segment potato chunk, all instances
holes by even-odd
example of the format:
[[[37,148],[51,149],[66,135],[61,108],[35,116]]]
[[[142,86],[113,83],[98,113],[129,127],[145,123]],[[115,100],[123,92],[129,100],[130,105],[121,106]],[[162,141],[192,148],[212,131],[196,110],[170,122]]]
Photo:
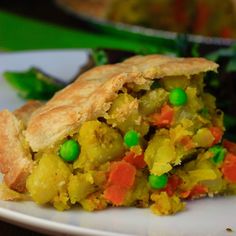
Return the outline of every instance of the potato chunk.
[[[161,175],[171,170],[172,168],[171,163],[173,163],[176,159],[176,153],[175,148],[168,135],[163,134],[159,133],[156,133],[152,139],[150,141],[146,150],[145,149],[144,157],[145,161],[148,165],[150,172],[156,175]]]
[[[161,78],[161,83],[162,83],[164,88],[168,91],[169,91],[175,88],[179,87],[185,89],[186,89],[187,85],[188,87],[190,83],[190,79],[185,76],[168,76],[170,77],[166,77],[162,79]]]
[[[140,105],[139,110],[140,108],[140,113],[144,115],[148,115],[155,112],[156,111],[161,108],[161,107],[164,103],[164,102],[168,100],[168,92],[161,88],[159,88],[148,92],[140,98]]]
[[[78,173],[75,175],[71,175],[70,178],[68,186],[68,191],[70,200],[72,204],[75,204],[76,202],[80,202],[87,197],[87,196],[96,191],[104,185],[106,181],[106,174],[108,174],[104,171],[89,171],[91,172],[83,173]]]
[[[92,181],[89,178],[88,174],[79,174],[75,175],[70,176],[70,180],[68,186],[68,191],[71,203],[74,204],[85,198],[87,195],[95,191],[95,186],[94,186]]]
[[[81,152],[78,159],[74,162],[74,168],[78,168],[86,170],[91,170],[95,169],[104,163],[114,160],[123,156],[125,150],[122,137],[116,130],[110,127],[104,123],[97,121],[87,121],[80,127],[79,133],[78,140],[81,146]]]
[[[140,113],[139,112],[139,103],[137,99],[126,93],[123,93],[118,95],[118,97],[114,100],[110,110],[109,110],[107,118],[107,123],[115,127],[119,128],[122,132],[123,133],[127,132],[129,130],[133,129],[139,132],[142,136],[146,134],[148,132],[149,126],[147,122],[143,121]]]
[[[57,155],[53,154],[44,154],[30,176],[27,178],[26,186],[31,196],[36,203],[40,204],[44,204],[53,200],[59,193],[64,191],[68,182],[69,177],[71,173],[70,169]]]
[[[131,206],[133,205],[144,208],[144,207],[148,207],[149,197],[149,190],[148,179],[146,175],[146,173],[143,173],[138,171],[136,175],[135,183],[131,190],[130,189],[126,195],[124,205],[127,206]]]

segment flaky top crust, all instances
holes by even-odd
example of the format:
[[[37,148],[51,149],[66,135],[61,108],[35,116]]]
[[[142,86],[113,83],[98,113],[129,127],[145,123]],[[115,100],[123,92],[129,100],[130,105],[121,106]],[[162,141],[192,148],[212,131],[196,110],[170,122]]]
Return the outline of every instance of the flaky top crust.
[[[92,69],[80,76],[75,82],[59,92],[49,101],[35,112],[29,121],[25,136],[33,151],[37,151],[52,147],[60,140],[70,134],[75,133],[83,121],[95,119],[104,114],[110,107],[112,100],[117,96],[117,92],[127,83],[132,83],[141,84],[148,80],[171,76],[179,76],[183,75],[189,77],[193,75],[209,71],[216,71],[218,66],[217,64],[202,58],[175,58],[157,55],[150,55],[148,56],[136,56],[117,64],[100,66]]]
[[[36,100],[31,100],[29,101],[21,107],[17,109],[13,112],[17,119],[23,122],[24,126],[27,127],[28,122],[31,116],[35,110],[36,110],[44,104]]]

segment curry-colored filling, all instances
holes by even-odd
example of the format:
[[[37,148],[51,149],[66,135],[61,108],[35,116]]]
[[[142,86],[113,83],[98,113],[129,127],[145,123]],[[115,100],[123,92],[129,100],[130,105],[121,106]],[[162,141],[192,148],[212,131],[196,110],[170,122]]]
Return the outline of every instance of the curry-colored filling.
[[[128,84],[120,91],[107,112],[96,120],[84,122],[76,134],[69,136],[55,148],[35,155],[36,163],[34,170],[27,180],[27,188],[33,200],[39,204],[51,203],[59,210],[67,209],[77,204],[90,211],[103,209],[110,205],[146,207],[152,205],[152,210],[158,214],[173,214],[183,209],[185,204],[180,200],[227,192],[234,193],[236,180],[229,170],[235,161],[234,157],[228,157],[229,153],[225,148],[216,146],[221,140],[224,129],[222,119],[222,113],[215,108],[215,98],[209,94],[203,91],[203,73],[189,78],[183,76],[163,78],[153,81],[148,81],[143,85]],[[67,139],[77,141],[79,154],[75,161],[66,162],[61,156],[60,148]]]

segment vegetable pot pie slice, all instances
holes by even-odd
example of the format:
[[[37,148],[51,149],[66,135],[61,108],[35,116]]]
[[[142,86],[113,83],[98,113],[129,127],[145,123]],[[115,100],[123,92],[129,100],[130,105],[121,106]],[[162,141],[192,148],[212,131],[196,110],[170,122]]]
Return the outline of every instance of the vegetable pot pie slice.
[[[8,161],[13,163],[17,160],[30,160],[34,165],[32,169],[25,163],[18,171],[22,173],[27,170],[27,177],[18,179],[35,202],[39,204],[51,203],[59,210],[69,209],[73,205],[78,204],[88,211],[103,209],[110,205],[117,206],[130,206],[147,207],[151,205],[154,212],[158,214],[172,214],[185,208],[182,199],[188,199],[210,195],[234,192],[234,157],[233,148],[224,147],[220,144],[224,130],[222,119],[222,112],[216,108],[214,97],[203,91],[204,86],[203,79],[206,72],[217,70],[218,65],[202,58],[175,58],[157,55],[133,57],[119,64],[102,66],[89,70],[78,78],[75,82],[59,92],[49,101],[34,112],[27,121],[26,128],[22,128],[14,138],[21,148],[27,147],[28,152],[24,155],[11,157]],[[8,139],[0,147],[2,171],[7,166],[5,162],[6,158],[11,152]],[[16,172],[17,166],[12,165],[12,172]],[[5,181],[8,186],[12,188],[9,182]],[[9,154],[2,151],[8,149]]]

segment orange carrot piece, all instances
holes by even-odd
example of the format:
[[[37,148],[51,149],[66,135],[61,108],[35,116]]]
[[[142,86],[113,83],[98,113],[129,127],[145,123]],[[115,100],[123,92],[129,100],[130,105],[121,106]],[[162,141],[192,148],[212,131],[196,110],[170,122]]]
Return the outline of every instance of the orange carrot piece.
[[[206,187],[201,184],[196,184],[198,185],[194,186],[190,193],[189,197],[191,198],[196,197],[198,197],[207,193],[208,190],[207,187]]]
[[[159,127],[166,127],[170,126],[171,123],[173,119],[174,113],[174,109],[168,105],[166,104],[161,108],[161,112],[159,113],[154,113],[152,116],[153,121],[153,125],[155,125]]]
[[[104,198],[110,201],[115,205],[121,205],[123,202],[126,194],[128,190],[124,188],[119,186],[120,185],[112,185],[108,187],[107,187],[104,192]]]
[[[146,166],[146,162],[144,160],[144,156],[143,154],[139,155],[137,155],[133,152],[129,152],[124,158],[123,160],[124,160],[129,163],[136,167],[138,169],[144,168]]]
[[[198,184],[194,186],[191,190],[187,190],[187,191],[181,193],[181,197],[187,199],[189,199],[199,197],[206,194],[208,190],[206,186],[203,186],[202,184]]]
[[[173,195],[178,187],[182,182],[182,179],[176,175],[173,175],[169,177],[168,180],[167,186],[165,187],[164,191],[166,191],[169,197],[173,196]]]
[[[136,171],[135,167],[131,164],[123,160],[122,161],[114,162],[111,166],[111,167],[107,184],[107,186],[104,192],[104,197],[111,202],[116,205],[120,205],[124,202],[125,196],[128,190],[133,186],[135,179]]]
[[[232,183],[236,183],[236,155],[232,154],[233,153],[228,153],[225,158],[223,164],[221,168],[222,174],[223,172],[224,177],[228,182]]]
[[[186,190],[188,191],[181,192],[180,196],[182,197],[180,198],[187,199],[188,198],[191,192],[191,190]]]
[[[180,143],[184,146],[186,150],[192,149],[194,146],[194,144],[191,137],[190,136],[187,136],[183,137],[180,141]]]
[[[223,134],[222,128],[221,130],[219,127],[212,127],[210,128],[209,129],[214,137],[214,141],[213,141],[212,145],[214,145],[220,142],[222,138]]]
[[[232,153],[236,155],[236,143],[230,141],[225,139],[224,141],[223,139],[223,145],[228,151],[228,152]]]
[[[129,163],[125,161],[117,161],[119,162],[114,162],[111,166],[111,168],[108,180],[108,185],[117,185],[124,188],[130,188],[133,186],[135,179],[136,170],[134,166]]]

